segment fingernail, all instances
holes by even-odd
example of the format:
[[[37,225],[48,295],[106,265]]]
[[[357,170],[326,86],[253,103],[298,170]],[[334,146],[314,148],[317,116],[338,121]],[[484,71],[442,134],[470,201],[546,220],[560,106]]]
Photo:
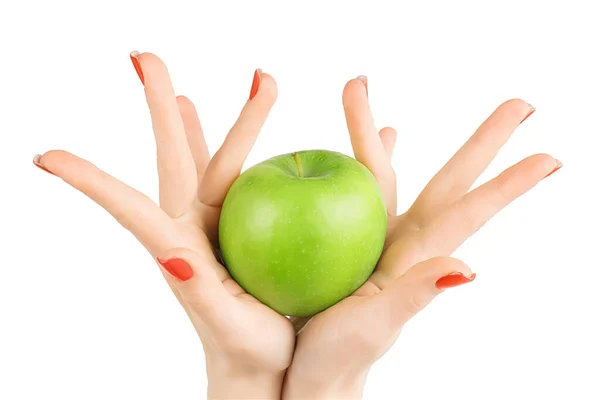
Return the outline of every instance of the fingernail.
[[[528,103],[526,103],[528,106],[530,110],[526,116],[525,116],[521,122],[521,124],[530,116],[536,111],[535,107]]]
[[[178,279],[182,281],[186,281],[193,277],[193,271],[189,265],[185,260],[178,258],[172,258],[165,261],[161,260],[158,257],[157,260],[160,264],[169,274]]]
[[[470,282],[474,280],[476,276],[475,272],[469,277],[464,276],[461,272],[453,272],[443,277],[438,279],[435,286],[439,289],[445,289],[461,285]]]
[[[249,100],[253,99],[257,93],[260,85],[261,79],[261,73],[262,73],[261,69],[256,69],[254,73],[254,76],[250,93]]]
[[[137,51],[133,51],[130,53],[130,57],[136,72],[140,79],[142,84],[146,85],[145,84],[144,78],[141,66],[139,60],[136,58],[141,54]]]
[[[42,156],[38,154],[34,156],[33,160],[33,164],[39,168],[51,174],[51,175],[55,175],[53,173],[43,166],[40,162]]]
[[[557,171],[563,166],[562,162],[560,160],[556,159],[556,167],[549,173],[544,177],[544,179],[555,173]]]
[[[358,79],[362,81],[365,87],[366,93],[368,98],[368,80],[366,76],[364,75],[360,75],[355,79]]]

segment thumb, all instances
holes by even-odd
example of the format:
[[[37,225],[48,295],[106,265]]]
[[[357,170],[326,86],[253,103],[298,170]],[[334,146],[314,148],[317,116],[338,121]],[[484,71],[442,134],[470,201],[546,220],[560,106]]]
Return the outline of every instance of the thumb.
[[[448,288],[467,283],[475,279],[476,274],[472,273],[468,266],[461,261],[450,257],[436,257],[415,265],[405,274],[396,280],[393,284],[386,288],[375,297],[380,297],[379,301],[383,301],[388,308],[392,324],[397,328],[402,327],[410,318],[423,309],[438,295]]]
[[[212,257],[206,257],[186,248],[174,248],[157,257],[157,261],[164,271],[169,284],[178,289],[184,302],[200,315],[209,315],[216,305],[224,304],[230,297],[223,284],[221,277],[217,273],[217,266],[213,265],[218,262]]]

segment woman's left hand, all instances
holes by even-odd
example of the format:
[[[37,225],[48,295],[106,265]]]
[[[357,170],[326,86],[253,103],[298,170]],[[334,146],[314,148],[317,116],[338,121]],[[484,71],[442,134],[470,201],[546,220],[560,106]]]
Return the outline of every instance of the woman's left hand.
[[[528,103],[517,99],[508,101],[500,106],[426,186],[410,209],[400,216],[396,216],[396,178],[390,162],[396,136],[394,129],[388,128],[377,131],[369,108],[365,78],[349,81],[345,88],[343,99],[347,122],[355,157],[370,169],[380,184],[388,210],[388,230],[383,253],[373,274],[354,294],[314,317],[294,319],[297,330],[306,324],[298,335],[293,362],[288,371],[284,385],[284,399],[327,398],[360,398],[370,366],[392,346],[406,322],[447,288],[472,281],[475,276],[465,264],[449,257],[463,242],[478,230],[496,213],[561,166],[560,162],[548,155],[541,154],[530,156],[505,171],[495,178],[471,191],[471,187],[515,130],[535,110]]]

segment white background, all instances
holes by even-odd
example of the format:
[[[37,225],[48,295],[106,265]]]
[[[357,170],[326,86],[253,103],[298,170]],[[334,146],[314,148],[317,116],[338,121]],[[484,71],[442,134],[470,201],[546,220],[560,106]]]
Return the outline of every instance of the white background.
[[[521,126],[479,182],[483,182],[524,157],[539,152],[551,153],[565,164],[562,169],[503,211],[455,254],[479,274],[476,282],[447,292],[408,324],[393,349],[372,368],[364,399],[540,399],[554,396],[564,399],[600,399],[600,364],[598,225],[598,152],[600,89],[598,52],[599,24],[593,1],[403,2],[287,2],[129,1],[39,1],[3,1],[0,7],[0,172],[1,176],[0,399],[196,399],[205,397],[206,381],[202,348],[191,326],[146,251],[95,204],[59,180],[35,168],[30,161],[35,153],[61,148],[82,156],[156,199],[157,189],[153,135],[141,85],[128,58],[130,50],[153,51],[168,64],[177,93],[188,95],[197,105],[211,151],[215,152],[248,96],[254,68],[260,67],[278,80],[280,97],[246,165],[251,165],[276,154],[302,149],[323,148],[351,153],[340,100],[344,82],[360,74],[368,75],[371,105],[380,128],[389,124],[400,132],[393,163],[398,173],[400,209],[407,208],[426,182],[500,102],[518,96],[533,104],[538,111]]]

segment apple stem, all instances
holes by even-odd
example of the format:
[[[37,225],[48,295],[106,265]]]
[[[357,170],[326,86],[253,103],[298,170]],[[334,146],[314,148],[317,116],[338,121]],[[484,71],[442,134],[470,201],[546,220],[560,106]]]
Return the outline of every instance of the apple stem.
[[[299,156],[297,152],[293,152],[292,155],[297,166],[298,170],[299,177],[304,177],[304,173],[302,164]]]

